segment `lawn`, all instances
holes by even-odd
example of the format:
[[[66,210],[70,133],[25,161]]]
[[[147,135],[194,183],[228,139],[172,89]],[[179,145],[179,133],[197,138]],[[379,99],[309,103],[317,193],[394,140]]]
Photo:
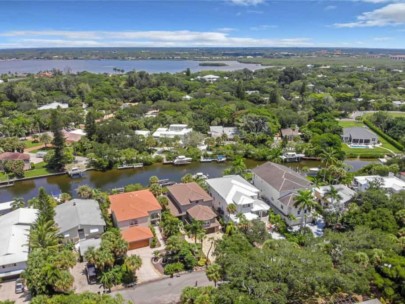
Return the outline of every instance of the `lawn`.
[[[390,151],[386,150],[387,148],[395,153],[401,152],[395,147],[389,143],[383,138],[379,136],[378,139],[382,143],[382,147],[377,147],[372,149],[358,148],[349,148],[346,144],[342,144],[342,150],[346,152],[347,156],[348,157],[377,158],[382,157]],[[340,120],[338,124],[344,128],[351,127],[366,127],[363,122],[359,121],[342,121]]]
[[[47,169],[46,166],[47,164],[44,162],[39,163],[35,164],[35,168],[31,170],[25,171],[24,177],[33,177],[45,175],[49,174],[54,173],[54,172]]]
[[[43,144],[39,142],[34,142],[30,140],[26,140],[24,141],[25,147],[25,148],[29,148],[33,147],[40,146]]]

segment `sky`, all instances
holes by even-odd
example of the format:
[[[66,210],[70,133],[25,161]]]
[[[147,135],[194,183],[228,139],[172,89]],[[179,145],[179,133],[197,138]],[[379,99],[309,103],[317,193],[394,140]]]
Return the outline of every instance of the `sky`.
[[[189,0],[156,0],[98,1],[94,0],[82,1],[67,0],[39,1],[0,0],[0,48],[77,47],[305,47],[390,48],[405,49],[405,0],[338,0],[334,1],[320,0]]]

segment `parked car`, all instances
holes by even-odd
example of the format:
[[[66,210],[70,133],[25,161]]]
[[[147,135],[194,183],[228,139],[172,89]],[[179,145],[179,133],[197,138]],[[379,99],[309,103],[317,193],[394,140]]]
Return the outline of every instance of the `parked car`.
[[[97,278],[96,269],[95,265],[91,264],[87,264],[86,267],[86,273],[87,279],[89,284],[93,284],[97,283]]]
[[[25,287],[23,283],[23,280],[20,278],[16,280],[15,287],[15,292],[16,294],[23,293],[25,291]]]

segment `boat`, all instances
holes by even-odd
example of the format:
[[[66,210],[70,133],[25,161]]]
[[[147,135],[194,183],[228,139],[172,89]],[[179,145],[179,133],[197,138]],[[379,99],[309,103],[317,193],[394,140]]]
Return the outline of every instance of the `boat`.
[[[218,163],[223,162],[225,162],[227,160],[225,156],[223,155],[218,155],[216,160]]]
[[[208,179],[208,174],[206,175],[201,172],[198,172],[192,176],[193,178],[194,179],[198,179],[196,180],[201,179],[203,180]]]
[[[181,165],[190,164],[192,160],[192,158],[184,156],[185,155],[181,155],[177,157],[176,158],[173,162],[174,165]]]
[[[310,176],[314,177],[318,175],[318,174],[321,169],[317,167],[311,167],[313,168],[309,168],[307,175]]]
[[[72,169],[68,171],[68,175],[73,178],[76,177],[82,177],[85,170],[83,170],[77,167],[73,167]]]
[[[203,163],[209,163],[213,161],[215,160],[211,158],[205,158],[202,156],[201,155],[200,162]]]
[[[126,169],[139,168],[143,167],[143,163],[137,163],[135,164],[124,164],[120,166],[116,167],[119,169]]]
[[[283,161],[290,162],[297,162],[301,161],[302,158],[305,157],[305,154],[301,154],[293,152],[287,152],[280,156],[280,157]]]

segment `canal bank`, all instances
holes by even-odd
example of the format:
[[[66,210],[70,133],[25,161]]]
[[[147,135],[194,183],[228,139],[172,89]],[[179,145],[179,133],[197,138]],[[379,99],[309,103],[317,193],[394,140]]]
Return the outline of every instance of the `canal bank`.
[[[231,165],[231,163],[203,163],[195,162],[188,165],[182,166],[177,166],[157,164],[140,168],[117,170],[116,169],[104,172],[94,170],[85,172],[81,178],[70,178],[67,174],[33,179],[16,182],[13,186],[0,189],[0,203],[10,201],[17,197],[21,197],[27,200],[37,195],[39,187],[44,187],[48,194],[57,195],[63,192],[69,193],[73,196],[76,196],[76,189],[82,185],[85,185],[105,191],[109,191],[115,188],[123,187],[129,184],[139,183],[147,186],[150,176],[157,176],[161,179],[168,179],[172,181],[179,182],[183,176],[188,173],[193,174],[201,172],[211,178],[222,176],[225,169]],[[303,161],[298,163],[287,163],[286,165],[299,171],[304,168],[317,167],[321,166],[320,161]],[[355,171],[371,162],[371,160],[347,160],[346,163],[353,168],[351,171]],[[245,160],[247,167],[251,169],[263,163],[262,161]]]

